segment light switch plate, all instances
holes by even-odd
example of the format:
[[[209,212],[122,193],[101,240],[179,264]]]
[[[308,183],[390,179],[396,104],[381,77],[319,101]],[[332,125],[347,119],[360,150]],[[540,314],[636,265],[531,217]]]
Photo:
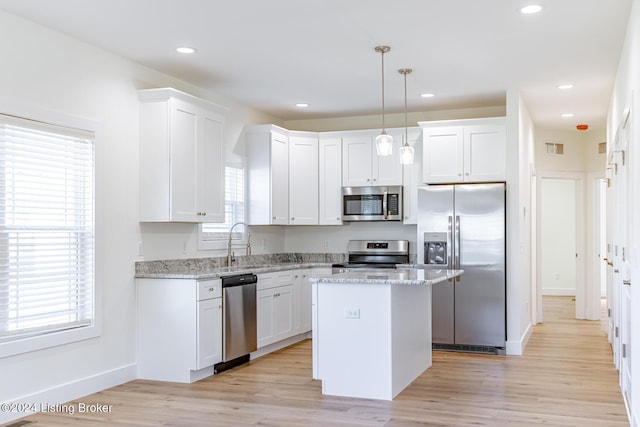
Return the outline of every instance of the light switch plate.
[[[344,309],[344,317],[348,319],[359,319],[360,317],[360,312],[359,308],[348,307]]]

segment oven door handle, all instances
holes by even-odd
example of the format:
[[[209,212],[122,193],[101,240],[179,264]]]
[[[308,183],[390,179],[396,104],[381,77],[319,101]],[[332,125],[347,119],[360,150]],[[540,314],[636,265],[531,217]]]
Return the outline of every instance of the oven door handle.
[[[387,216],[388,210],[387,212],[388,197],[388,193],[386,190],[383,194],[383,206],[382,204],[384,220],[387,220],[388,218],[388,214]]]

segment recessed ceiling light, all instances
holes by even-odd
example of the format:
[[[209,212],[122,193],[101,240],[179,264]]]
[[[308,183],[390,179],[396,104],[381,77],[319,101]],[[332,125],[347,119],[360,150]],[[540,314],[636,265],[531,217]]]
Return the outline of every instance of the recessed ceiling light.
[[[542,6],[534,4],[530,5],[528,5],[520,9],[521,13],[526,14],[534,14],[539,12],[542,10]]]
[[[295,103],[296,107],[301,108],[305,108],[309,107],[309,104],[307,103]]]
[[[565,113],[560,116],[564,118],[569,118],[574,117],[574,114],[572,113]]]
[[[556,87],[561,90],[565,90],[573,88],[573,84],[568,83],[566,84],[561,84]]]
[[[177,52],[185,54],[192,54],[196,52],[196,49],[191,47],[183,46],[181,47],[176,48],[176,49]]]
[[[420,96],[424,98],[428,98],[433,97],[436,95],[433,93],[422,93]]]

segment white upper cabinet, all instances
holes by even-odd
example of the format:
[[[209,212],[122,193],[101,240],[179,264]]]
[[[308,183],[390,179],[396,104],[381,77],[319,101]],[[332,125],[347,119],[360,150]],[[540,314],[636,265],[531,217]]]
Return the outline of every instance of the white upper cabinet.
[[[375,147],[375,137],[381,132],[377,130],[368,130],[366,131],[356,131],[344,132],[342,137],[343,159],[342,165],[343,169],[343,186],[366,186],[389,185],[402,185],[402,167],[399,156],[399,149],[401,145],[401,135],[398,130],[388,130],[388,133],[394,137],[393,155],[389,156],[378,156]]]
[[[246,150],[248,169],[248,223],[254,225],[268,225],[273,224],[280,225],[289,224],[289,131],[273,125],[259,125],[247,128],[246,143]]]
[[[422,141],[420,128],[413,127],[408,129],[408,135],[409,143],[414,149],[414,160],[413,164],[403,166],[403,220],[404,224],[417,224],[417,196],[418,188],[422,183]]]
[[[420,122],[419,124],[423,129],[423,182],[430,183],[481,182],[503,181],[506,179],[506,140],[505,117],[431,122]]]
[[[319,163],[318,154],[318,134],[309,132],[290,132],[289,137],[289,211],[290,219],[289,224],[296,225],[317,225],[319,200],[318,195]]]
[[[222,136],[223,120],[221,107],[170,88],[139,90],[140,113],[140,222],[224,222],[224,145]]]
[[[342,141],[340,136],[326,133],[319,135],[319,224],[324,225],[341,225],[342,205]]]

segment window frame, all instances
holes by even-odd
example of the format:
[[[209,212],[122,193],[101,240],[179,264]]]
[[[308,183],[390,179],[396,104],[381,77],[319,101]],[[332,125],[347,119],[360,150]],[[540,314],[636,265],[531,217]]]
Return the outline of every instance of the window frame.
[[[77,129],[88,132],[93,134],[93,160],[92,164],[93,182],[93,226],[92,230],[93,240],[93,318],[89,325],[46,333],[27,335],[23,337],[0,343],[0,359],[25,353],[99,337],[102,333],[102,287],[97,275],[98,263],[96,252],[97,245],[96,202],[96,195],[95,191],[97,178],[96,167],[96,154],[100,139],[101,127],[97,121],[70,115],[62,112],[44,109],[43,108],[11,99],[0,97],[0,114],[52,125],[65,128]]]
[[[203,222],[198,225],[198,250],[226,250],[228,247],[229,232],[217,239],[206,239],[203,230]],[[225,165],[225,169],[228,167],[242,169],[243,175],[243,219],[240,221],[246,223],[247,203],[247,172],[245,162],[227,162]],[[247,235],[247,227],[245,226],[240,238],[232,238],[232,246],[242,245],[246,245],[248,240]],[[225,197],[225,215],[227,201]],[[226,193],[226,181],[225,183],[225,195]],[[234,234],[238,233],[236,228]],[[225,217],[225,224],[226,222],[226,215]]]

